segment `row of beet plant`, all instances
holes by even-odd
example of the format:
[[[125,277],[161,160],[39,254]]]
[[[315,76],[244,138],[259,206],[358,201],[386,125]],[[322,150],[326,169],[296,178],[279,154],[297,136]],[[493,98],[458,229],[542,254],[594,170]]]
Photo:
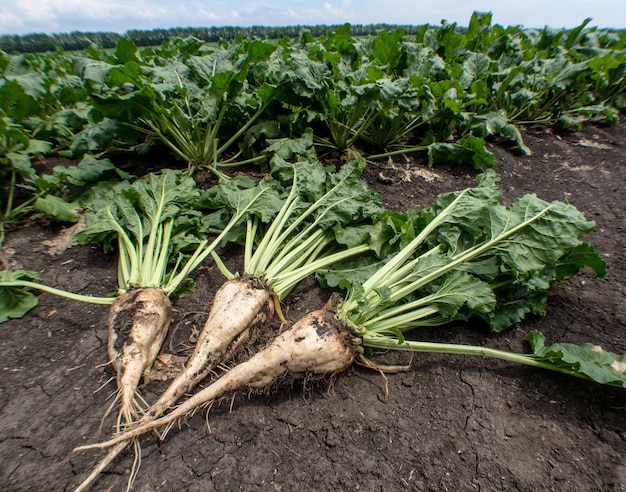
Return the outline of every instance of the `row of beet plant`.
[[[59,208],[65,189],[39,182],[40,172],[32,160],[38,155],[60,155],[73,158],[117,152],[143,153],[155,146],[164,146],[191,171],[204,167],[225,180],[224,168],[265,160],[267,138],[298,137],[311,128],[318,149],[346,153],[357,150],[372,159],[406,152],[424,152],[430,165],[443,161],[471,165],[480,170],[496,165],[493,155],[485,147],[485,139],[495,135],[508,139],[523,153],[529,153],[519,130],[520,125],[538,123],[572,127],[594,118],[614,123],[626,104],[626,37],[623,33],[599,30],[584,23],[572,30],[537,30],[491,25],[491,14],[473,13],[467,28],[445,23],[438,27],[422,26],[413,37],[400,30],[382,31],[373,38],[352,37],[349,24],[317,39],[304,32],[299,38],[274,41],[240,39],[208,46],[196,39],[173,39],[156,48],[138,48],[128,39],[122,37],[114,51],[94,46],[82,52],[15,55],[0,53],[0,172],[7,183],[2,190],[2,224],[8,223],[35,210],[63,219],[68,217],[68,206]],[[54,207],[41,198],[54,196]]]

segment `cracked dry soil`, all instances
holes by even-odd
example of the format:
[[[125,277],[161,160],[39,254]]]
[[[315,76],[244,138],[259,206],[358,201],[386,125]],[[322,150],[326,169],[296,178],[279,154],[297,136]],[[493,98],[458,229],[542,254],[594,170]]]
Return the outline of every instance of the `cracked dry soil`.
[[[135,491],[301,491],[324,490],[583,491],[626,491],[626,391],[510,364],[481,358],[421,355],[412,357],[410,371],[388,376],[388,399],[382,375],[356,366],[326,382],[294,382],[269,394],[240,395],[211,409],[208,420],[204,408],[173,429],[162,443],[153,436],[142,438],[143,459]],[[73,447],[106,438],[112,422],[107,421],[99,434],[100,420],[114,391],[113,369],[106,364],[106,307],[85,305],[41,293],[39,306],[24,318],[0,325],[0,489],[6,491],[73,490],[104,452],[72,453]],[[610,267],[605,279],[594,279],[589,271],[559,284],[551,292],[547,317],[530,319],[494,337],[481,324],[460,324],[422,331],[418,336],[427,340],[483,344],[508,350],[528,351],[523,338],[530,329],[540,329],[551,341],[594,342],[613,352],[626,352],[626,263],[623,250],[626,231],[626,123],[610,127],[591,125],[578,132],[554,132],[541,128],[525,129],[524,138],[534,155],[523,158],[505,142],[492,144],[507,199],[532,191],[545,199],[567,199],[598,224],[587,240],[602,252]],[[47,254],[44,242],[58,235],[59,226],[39,221],[9,232],[4,253],[15,265],[38,271],[44,283],[83,293],[103,295],[116,288],[115,258],[92,248],[75,246],[53,257]],[[370,165],[363,178],[382,195],[387,207],[403,209],[428,205],[436,194],[472,185],[476,172],[467,167],[426,168],[420,157]],[[214,291],[222,278],[209,261],[194,274],[198,290],[175,303],[174,327],[164,351],[184,355],[191,332],[202,326]],[[288,298],[284,306],[289,321],[323,305],[328,295],[308,280]],[[126,453],[115,461],[94,485],[93,491],[124,490],[132,455]],[[152,402],[165,383],[153,382],[143,388],[144,396]],[[407,354],[379,354],[379,362],[400,363],[409,361]],[[239,257],[226,251],[229,266],[237,270]]]

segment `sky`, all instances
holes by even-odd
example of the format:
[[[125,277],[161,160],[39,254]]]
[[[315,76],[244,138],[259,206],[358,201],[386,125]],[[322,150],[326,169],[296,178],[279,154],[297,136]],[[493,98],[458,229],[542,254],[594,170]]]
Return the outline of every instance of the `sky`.
[[[587,17],[592,18],[591,27],[626,29],[626,0],[527,0],[512,2],[497,0],[253,0],[184,1],[176,0],[0,0],[0,34],[55,33],[78,31],[105,31],[122,33],[131,29],[146,29],[181,27],[241,26],[261,25],[266,26],[336,24],[371,24],[376,23],[399,24],[426,24],[439,25],[443,19],[466,27],[473,11],[489,12],[493,13],[493,24],[508,26],[570,28],[580,25]]]

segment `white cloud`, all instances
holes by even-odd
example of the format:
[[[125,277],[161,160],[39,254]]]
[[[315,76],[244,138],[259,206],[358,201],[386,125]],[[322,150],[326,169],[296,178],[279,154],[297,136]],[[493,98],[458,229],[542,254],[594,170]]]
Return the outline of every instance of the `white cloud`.
[[[200,8],[198,12],[198,18],[215,22],[220,21],[223,17],[214,12],[207,11],[203,8]]]
[[[7,33],[12,32],[22,31],[24,24],[24,17],[21,16],[9,11],[5,8],[0,8],[0,33],[7,32]]]
[[[54,11],[49,2],[44,1],[40,3],[32,0],[26,0],[12,4],[10,9],[6,7],[0,8],[0,32],[11,32],[13,30],[25,28],[27,31],[31,25],[36,26],[44,26],[47,24],[56,25]],[[37,30],[32,28],[30,31]]]
[[[167,19],[170,8],[166,6],[156,5],[150,0],[140,0],[132,2],[117,0],[22,0],[13,4],[10,11],[6,9],[0,9],[0,32],[52,32],[78,30],[125,30],[131,28],[135,25],[157,22],[161,19]],[[6,20],[18,18],[17,24]],[[118,28],[122,21],[126,27]]]
[[[593,17],[592,26],[626,28],[626,0],[526,0],[522,3],[502,2],[498,0],[440,0],[436,2],[429,0],[286,0],[217,0],[210,2],[203,0],[189,0],[183,3],[176,0],[56,0],[0,0],[0,33],[57,32],[98,30],[123,32],[130,29],[145,29],[204,25],[259,25],[276,26],[290,24],[334,24],[349,22],[356,24],[380,23],[399,24],[437,24],[443,19],[466,26],[473,10],[493,12],[493,22],[505,25],[572,27],[578,25],[587,17]]]
[[[326,2],[324,5],[324,10],[329,14],[336,17],[337,16],[345,16],[344,12],[340,9],[335,9],[330,2]]]

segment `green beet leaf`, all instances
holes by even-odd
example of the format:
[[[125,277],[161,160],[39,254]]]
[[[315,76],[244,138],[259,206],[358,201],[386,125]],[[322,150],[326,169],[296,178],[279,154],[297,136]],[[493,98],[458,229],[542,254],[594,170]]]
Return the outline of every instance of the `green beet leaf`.
[[[17,281],[31,281],[38,278],[38,273],[31,271],[22,270],[18,271],[0,271],[0,302],[0,323],[5,322],[12,318],[21,318],[38,304],[38,298],[32,293],[18,286],[3,285],[5,284]]]
[[[530,344],[535,358],[546,364],[553,365],[555,370],[587,379],[604,384],[626,388],[626,353],[619,355],[606,351],[599,346],[588,343],[577,345],[569,343],[555,343],[545,347],[545,337],[540,331],[532,330],[526,338]]]

